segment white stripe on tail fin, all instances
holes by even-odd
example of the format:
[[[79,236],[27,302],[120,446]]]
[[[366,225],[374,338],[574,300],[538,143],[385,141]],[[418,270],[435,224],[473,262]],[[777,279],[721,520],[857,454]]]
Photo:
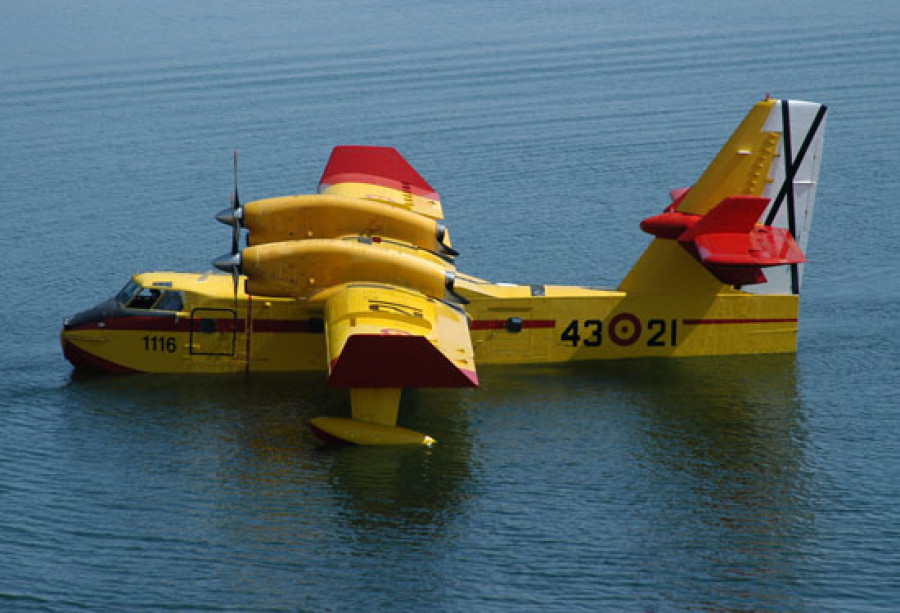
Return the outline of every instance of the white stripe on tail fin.
[[[811,227],[824,138],[826,106],[816,103],[783,99],[772,111],[764,129],[782,133],[778,150],[778,157],[771,169],[771,181],[761,195],[770,199],[770,204],[760,221],[765,224],[789,229],[802,251],[806,252]],[[766,271],[768,283],[744,287],[746,291],[757,293],[799,293],[802,279],[803,263],[791,266],[774,268]],[[794,179],[789,182],[785,181],[792,172]]]

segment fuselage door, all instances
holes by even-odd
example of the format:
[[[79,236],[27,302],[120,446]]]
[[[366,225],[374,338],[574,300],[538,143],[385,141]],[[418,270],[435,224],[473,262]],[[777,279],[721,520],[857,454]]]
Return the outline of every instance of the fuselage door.
[[[233,309],[212,308],[196,308],[191,311],[190,346],[192,355],[210,355],[233,356],[235,352],[237,320],[236,313]]]

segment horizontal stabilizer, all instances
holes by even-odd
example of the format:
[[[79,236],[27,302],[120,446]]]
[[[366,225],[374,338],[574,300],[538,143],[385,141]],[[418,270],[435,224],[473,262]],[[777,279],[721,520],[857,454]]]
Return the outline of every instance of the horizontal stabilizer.
[[[768,199],[763,197],[743,196],[732,196],[724,199],[704,216],[697,219],[678,239],[684,245],[695,250],[701,261],[712,266],[762,267],[801,263],[807,260],[787,229],[757,225],[757,221],[768,205]]]
[[[683,242],[689,242],[702,235],[715,234],[746,234],[754,227],[768,203],[768,198],[748,196],[731,196],[724,199],[705,215],[700,218],[678,239]]]
[[[760,225],[758,221],[769,204],[769,198],[739,195],[725,198],[705,215],[682,213],[669,208],[664,212],[646,219],[641,224],[642,230],[662,239],[675,239],[699,260],[722,283],[739,286],[765,283],[767,280],[761,269],[765,267],[804,263],[806,259],[801,249],[788,230],[784,228]],[[677,196],[682,198],[688,191]]]
[[[746,234],[706,234],[696,238],[693,242],[702,261],[713,265],[736,266],[748,265],[761,267],[782,265],[806,262],[806,258],[786,229],[761,226]]]

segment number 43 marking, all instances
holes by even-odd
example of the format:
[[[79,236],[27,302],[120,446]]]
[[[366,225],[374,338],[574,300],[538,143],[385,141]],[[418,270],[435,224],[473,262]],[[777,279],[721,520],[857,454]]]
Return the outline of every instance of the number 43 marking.
[[[590,334],[584,340],[582,344],[589,347],[601,346],[602,342],[602,321],[598,320],[586,320],[584,323],[585,332]],[[562,333],[561,340],[570,342],[573,347],[577,346],[582,339],[582,337],[579,332],[579,321],[573,320]]]

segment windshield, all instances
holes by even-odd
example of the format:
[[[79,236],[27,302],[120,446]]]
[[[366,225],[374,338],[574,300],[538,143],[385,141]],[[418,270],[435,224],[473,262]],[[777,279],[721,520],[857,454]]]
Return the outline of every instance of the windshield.
[[[129,281],[116,296],[115,299],[118,303],[124,306],[128,304],[135,295],[140,290],[140,286],[132,280]]]
[[[159,289],[145,288],[139,288],[140,291],[135,295],[133,297],[127,305],[129,308],[138,309],[151,309],[162,293]]]

